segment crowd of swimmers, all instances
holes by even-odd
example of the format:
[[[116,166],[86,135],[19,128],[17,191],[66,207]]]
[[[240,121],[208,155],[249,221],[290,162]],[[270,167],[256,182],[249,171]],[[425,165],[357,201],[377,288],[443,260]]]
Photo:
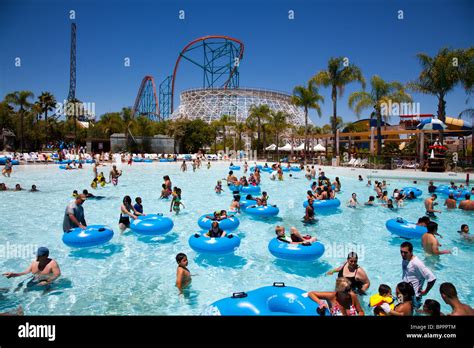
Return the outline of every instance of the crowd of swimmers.
[[[402,260],[402,278],[395,288],[395,297],[390,286],[386,284],[379,284],[378,291],[370,297],[368,304],[375,315],[384,316],[408,316],[417,313],[435,316],[442,315],[440,303],[433,299],[426,298],[436,283],[436,276],[413,252],[413,245],[409,242],[404,242],[399,246]],[[310,298],[319,304],[320,309],[328,308],[332,315],[348,316],[365,314],[361,304],[364,295],[368,294],[371,284],[367,273],[358,263],[358,255],[352,251],[344,264],[329,271],[327,275],[338,274],[334,291],[312,291],[308,294]],[[334,199],[342,186],[338,176],[332,182],[320,168],[317,176],[314,166],[307,166],[305,175],[308,180],[313,180],[311,190],[307,191],[308,205],[305,212],[304,222],[315,220],[313,204],[315,200],[327,200]],[[435,209],[437,197],[434,184],[431,180],[428,190],[431,194],[424,202],[426,215],[418,219],[417,225],[426,227],[427,231],[421,238],[421,244],[425,253],[432,255],[450,254],[451,250],[442,250],[438,238],[442,238],[438,231],[438,224],[432,220],[440,210]],[[16,277],[32,273],[36,285],[49,285],[61,275],[59,264],[49,257],[49,250],[42,246],[37,253],[37,257],[25,271],[20,273],[9,272],[3,273],[7,278]],[[73,191],[73,200],[66,206],[63,222],[63,231],[78,227],[83,229],[87,227],[83,205],[86,200],[98,198],[85,189],[80,193]],[[374,193],[364,205],[375,205],[375,199],[388,208],[401,207],[404,201],[416,199],[413,193],[405,194],[398,189],[393,190],[392,198],[388,197],[387,182],[375,180]],[[203,236],[210,238],[223,238],[227,233],[219,227],[219,222],[240,211],[240,195],[235,191],[229,211],[219,210],[208,216],[212,221],[211,227]],[[145,214],[141,197],[136,197],[133,205],[131,196],[127,195],[123,199],[120,209],[119,228],[124,232],[130,225],[131,221]],[[474,315],[474,310],[459,300],[455,286],[450,283],[442,283],[438,289],[444,302],[452,308],[450,315]],[[284,226],[276,226],[275,233],[278,240],[285,243],[307,245],[318,241],[317,236],[303,235],[295,227],[291,227],[289,235],[286,235]],[[160,199],[171,199],[170,210],[178,214],[183,204],[180,197],[182,192],[179,187],[173,186],[169,176],[164,175]],[[188,268],[188,257],[180,252],[176,257],[177,264],[176,285],[180,293],[191,283],[191,274]],[[260,184],[261,176],[260,169],[256,165],[253,173],[238,179],[231,170],[226,180],[228,185],[241,186],[255,186]],[[269,197],[265,191],[258,197],[247,195],[246,200],[255,200],[258,206],[267,205]],[[462,224],[458,232],[463,240],[474,241],[467,224]],[[109,175],[109,182],[117,186],[118,178],[123,174],[114,165]],[[474,210],[470,195],[466,194],[458,207],[467,210]],[[105,180],[103,172],[98,173],[98,163],[93,166],[94,179],[99,185]],[[452,197],[447,197],[445,204],[447,209],[456,208],[456,200]],[[357,194],[353,193],[348,205],[352,207],[358,206]],[[220,179],[215,187],[215,193],[223,193],[222,182]],[[193,170],[201,168],[201,160],[193,160]],[[280,162],[271,167],[274,171],[282,172],[282,166]],[[451,183],[452,189],[465,189],[456,185]],[[244,175],[248,170],[248,163],[244,163]],[[180,170],[187,171],[184,160]],[[6,190],[5,184],[0,184],[0,190]],[[38,191],[34,184],[31,191]],[[371,179],[366,185],[372,187]],[[22,190],[18,183],[16,191]],[[364,181],[360,175],[358,181]]]

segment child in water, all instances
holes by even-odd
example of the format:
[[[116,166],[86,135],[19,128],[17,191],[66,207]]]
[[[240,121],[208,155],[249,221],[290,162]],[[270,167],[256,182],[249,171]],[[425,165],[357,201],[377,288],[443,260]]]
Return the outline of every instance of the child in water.
[[[217,184],[215,187],[215,192],[219,194],[223,192],[222,185],[222,183],[220,179],[219,181],[218,179]]]
[[[181,201],[181,190],[180,188],[176,188],[176,189],[173,193],[173,198],[170,207],[170,211],[171,213],[173,209],[177,215],[178,214],[179,214],[181,205],[185,208],[184,204]]]
[[[142,201],[141,197],[136,197],[135,202],[137,203],[134,205],[134,209],[138,212],[142,214],[143,214],[143,208]]]
[[[170,190],[167,188],[166,184],[162,184],[162,188],[161,195],[159,198],[161,199],[165,199],[169,198],[169,197],[171,194]]]

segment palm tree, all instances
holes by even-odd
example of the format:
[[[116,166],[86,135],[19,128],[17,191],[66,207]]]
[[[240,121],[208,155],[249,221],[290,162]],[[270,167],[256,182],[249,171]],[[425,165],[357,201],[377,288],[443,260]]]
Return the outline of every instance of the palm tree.
[[[123,107],[121,111],[121,116],[124,122],[124,131],[126,138],[126,143],[128,148],[130,148],[132,144],[132,139],[134,143],[136,141],[135,140],[132,133],[131,134],[131,129],[133,126],[135,122],[135,120],[132,113],[132,109],[129,107]]]
[[[214,151],[217,155],[217,139],[219,132],[221,126],[219,120],[213,120],[210,125],[212,133],[214,136]]]
[[[246,127],[245,123],[241,122],[236,122],[234,126],[235,132],[235,134],[238,140],[237,143],[237,145],[240,151],[242,148],[242,133],[244,133],[246,128]]]
[[[270,116],[271,110],[267,104],[262,104],[258,106],[252,105],[249,110],[249,115],[247,121],[251,121],[255,120],[257,127],[257,153],[262,147],[261,137],[262,129],[262,125],[264,122],[269,120]],[[265,131],[263,128],[263,133]],[[264,136],[265,139],[265,132]]]
[[[461,118],[470,119],[472,133],[471,134],[471,163],[473,163],[474,161],[474,109],[472,108],[468,108],[470,109],[463,110],[458,116],[458,118]]]
[[[296,86],[293,91],[292,102],[294,105],[303,107],[305,115],[305,132],[304,155],[304,160],[305,166],[307,161],[308,135],[308,111],[310,108],[315,109],[320,118],[322,114],[319,102],[324,102],[324,98],[318,93],[318,89],[315,82],[311,79],[308,83],[307,87],[301,86]]]
[[[333,126],[334,144],[336,143],[337,131],[336,124],[338,123],[334,121],[337,117],[337,106],[338,92],[340,97],[342,97],[346,84],[358,81],[365,90],[365,80],[360,69],[356,66],[354,64],[344,65],[345,57],[338,57],[336,58],[331,58],[328,63],[328,70],[322,70],[315,75],[312,79],[318,86],[331,87],[331,97],[333,104]],[[335,145],[334,146],[336,156],[339,155]]]
[[[223,149],[225,153],[226,151],[226,127],[230,125],[231,123],[231,117],[228,115],[222,115],[219,120],[221,126],[223,130]]]
[[[349,107],[355,111],[358,117],[363,109],[372,108],[374,109],[374,115],[377,120],[377,155],[380,156],[382,148],[381,124],[383,116],[387,119],[390,115],[390,111],[382,115],[382,107],[391,103],[412,102],[411,96],[406,93],[402,84],[396,81],[391,82],[387,82],[375,74],[371,79],[371,91],[370,93],[363,91],[352,93],[349,98]]]
[[[122,131],[123,129],[123,121],[119,113],[115,112],[113,113],[107,113],[103,115],[98,123],[98,126],[102,129],[104,134],[108,137],[110,137],[113,133],[117,133]]]
[[[254,139],[254,134],[257,129],[257,125],[256,120],[251,118],[247,118],[245,122],[245,132],[246,132],[248,137],[250,137],[250,147],[252,150],[252,147]]]
[[[283,111],[278,111],[276,112],[272,111],[270,121],[269,119],[269,124],[274,132],[275,133],[277,149],[277,159],[279,159],[279,137],[282,132],[286,129],[288,125],[286,121],[287,117],[287,113],[286,115]]]
[[[47,123],[48,119],[48,113],[49,111],[53,111],[56,104],[57,103],[55,97],[49,92],[42,92],[40,96],[38,98],[38,102],[41,107],[42,112],[44,115],[44,119]]]
[[[8,94],[5,98],[8,104],[15,106],[19,108],[20,122],[20,132],[21,142],[20,140],[21,153],[23,153],[24,141],[24,131],[23,127],[25,112],[33,105],[29,100],[30,98],[34,98],[34,94],[29,91],[16,91],[16,92]]]
[[[423,53],[418,53],[417,56],[422,67],[422,71],[417,79],[409,84],[410,89],[416,92],[433,95],[438,98],[438,104],[437,117],[443,122],[445,122],[446,112],[446,95],[454,89],[459,83],[463,86],[468,94],[472,92],[474,77],[474,48],[451,50],[447,48],[443,48],[433,57]],[[439,138],[443,143],[443,131],[440,130]],[[456,62],[459,64],[452,64]]]

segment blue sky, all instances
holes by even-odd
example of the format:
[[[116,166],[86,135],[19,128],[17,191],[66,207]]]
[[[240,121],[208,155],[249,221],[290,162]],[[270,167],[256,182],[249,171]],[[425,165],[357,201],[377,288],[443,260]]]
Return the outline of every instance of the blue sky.
[[[345,56],[361,68],[367,81],[374,73],[389,81],[396,80],[404,83],[414,79],[421,71],[415,53],[423,52],[433,55],[442,47],[465,48],[474,45],[472,19],[474,12],[474,2],[467,0],[386,0],[337,1],[301,0],[236,1],[184,0],[163,1],[155,0],[106,0],[102,1],[82,0],[1,0],[0,8],[0,97],[15,90],[32,90],[37,96],[43,91],[51,91],[60,102],[67,97],[69,84],[70,10],[75,10],[77,29],[77,98],[87,102],[96,102],[96,114],[119,110],[124,106],[132,106],[143,75],[153,75],[158,85],[171,72],[179,52],[188,42],[198,37],[214,34],[235,37],[245,44],[245,54],[240,66],[240,87],[259,87],[291,92],[294,86],[304,84],[318,71],[326,68],[328,59],[333,56]],[[202,74],[189,64],[181,64],[177,80],[176,91],[202,86]],[[458,86],[447,98],[447,115],[455,115],[474,103],[466,104],[466,96],[462,88]],[[347,107],[347,100],[350,93],[361,88],[355,84],[349,86],[338,104],[338,113],[346,122],[357,119],[353,111]],[[322,87],[320,91],[327,101],[322,106],[323,118],[311,113],[312,120],[319,125],[326,123],[332,112],[329,90]],[[436,97],[414,94],[414,101],[421,104],[421,113],[436,113],[437,103]],[[288,10],[295,11],[295,20],[288,20]],[[404,20],[397,19],[397,10],[404,10]],[[124,57],[130,57],[131,67],[124,67]],[[179,10],[185,10],[185,21],[178,18]],[[14,66],[16,56],[21,58],[21,67]],[[175,105],[180,102],[176,95]]]

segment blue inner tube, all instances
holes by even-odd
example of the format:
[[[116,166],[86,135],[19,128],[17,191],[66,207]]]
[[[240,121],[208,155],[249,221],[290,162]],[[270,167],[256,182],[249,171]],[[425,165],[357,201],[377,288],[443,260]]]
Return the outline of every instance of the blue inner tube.
[[[451,188],[449,187],[451,186],[445,185],[440,185],[436,187],[435,192],[439,192],[444,193]]]
[[[256,200],[249,200],[242,198],[241,198],[239,202],[240,203],[240,207],[241,209],[245,209],[250,206],[258,204]]]
[[[418,197],[422,195],[422,191],[419,189],[415,187],[404,187],[400,192],[405,195],[409,195],[411,193],[409,192],[414,192],[414,194],[417,198]]]
[[[0,165],[4,165],[6,162],[6,157],[0,157]]]
[[[333,199],[323,200],[314,200],[313,205],[312,205],[315,210],[322,209],[334,209],[338,208],[341,204],[340,200],[337,198]],[[305,209],[308,205],[308,200],[304,201],[303,206]]]
[[[94,160],[92,159],[87,159],[86,162],[87,164],[91,164],[94,163]]]
[[[317,310],[320,306],[308,297],[307,292],[298,288],[287,286],[283,283],[274,283],[273,286],[268,286],[247,292],[243,292],[235,293],[231,296],[217,301],[211,304],[206,311],[208,315],[237,316],[252,316],[256,315],[275,316],[297,315],[302,316],[319,316]],[[326,309],[325,315],[330,316],[330,312]]]
[[[261,171],[265,169],[262,165],[258,165],[256,166],[251,166],[250,169],[251,172],[254,172],[256,167]]]
[[[274,216],[278,215],[279,211],[279,208],[275,206],[267,205],[269,206],[262,206],[252,205],[247,207],[246,206],[245,212],[251,215],[256,216]]]
[[[301,170],[301,168],[297,167],[291,167],[291,171],[300,172]]]
[[[66,169],[66,165],[59,165],[59,169],[61,169],[65,170]]]
[[[233,216],[231,216],[223,220],[218,221],[219,227],[223,230],[228,231],[232,231],[238,228],[238,227],[240,223],[237,217]],[[213,220],[205,217],[208,216],[213,216],[213,213],[208,213],[210,214],[205,214],[200,217],[198,221],[198,225],[204,230],[208,231],[211,227]]]
[[[283,167],[282,170],[282,172],[289,172],[290,170],[291,169],[287,167]]]
[[[17,160],[11,160],[11,164],[14,165],[18,165],[21,163]]]
[[[262,169],[260,169],[264,172],[272,172],[273,170],[269,167],[265,167]]]
[[[268,248],[271,254],[276,257],[282,259],[288,260],[303,261],[312,261],[317,259],[323,255],[325,250],[324,246],[321,242],[317,241],[310,245],[294,244],[287,243],[280,241],[276,238],[273,238],[269,243]]]
[[[229,170],[233,170],[237,171],[240,170],[240,166],[234,166],[236,165],[232,166],[229,166]]]
[[[250,185],[248,186],[240,186],[240,192],[247,194],[260,194],[261,192],[261,190],[260,186],[254,186]]]
[[[111,240],[114,234],[113,230],[110,227],[102,225],[90,225],[84,230],[80,228],[74,228],[69,231],[64,232],[62,240],[65,244],[71,247],[88,247],[100,245],[106,243]]]
[[[141,158],[133,158],[133,162],[143,162],[143,159]]]
[[[204,236],[208,231],[199,231],[191,236],[189,239],[189,244],[191,248],[195,251],[200,253],[217,254],[225,254],[234,252],[240,245],[241,240],[237,235],[230,233],[226,233],[225,237],[216,238],[212,238]]]
[[[447,199],[450,194],[453,194],[455,200],[464,200],[466,194],[471,194],[469,190],[465,189],[445,189],[443,193],[447,196],[446,197]]]
[[[238,192],[240,191],[240,187],[242,186],[237,186],[230,184],[232,185],[228,185],[229,190],[232,192]]]
[[[165,234],[169,232],[173,229],[174,225],[173,221],[169,217],[165,217],[161,215],[155,214],[150,214],[145,216],[140,216],[136,219],[130,224],[130,229],[134,232],[144,235],[160,235]]]
[[[154,161],[151,159],[144,159],[143,162],[147,163],[151,163]]]
[[[427,228],[423,226],[417,226],[415,222],[409,222],[401,218],[393,218],[395,219],[390,219],[386,222],[386,226],[387,230],[393,234],[397,235],[404,238],[411,239],[421,239],[422,235],[427,232]]]

